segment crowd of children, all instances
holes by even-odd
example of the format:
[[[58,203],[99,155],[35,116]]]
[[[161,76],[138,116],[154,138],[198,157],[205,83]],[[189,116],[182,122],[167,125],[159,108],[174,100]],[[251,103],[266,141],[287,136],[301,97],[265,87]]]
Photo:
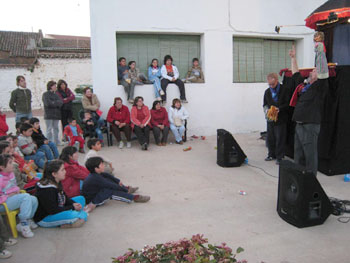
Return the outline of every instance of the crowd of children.
[[[134,194],[139,188],[126,185],[117,178],[111,161],[103,157],[100,152],[103,145],[103,135],[100,128],[105,122],[100,116],[99,101],[90,88],[84,89],[84,111],[79,112],[82,128],[72,116],[69,105],[73,98],[66,82],[61,79],[57,85],[53,80],[47,83],[47,92],[43,94],[43,98],[48,139],[42,132],[39,119],[31,115],[31,93],[23,76],[18,76],[16,80],[18,88],[11,94],[10,106],[16,114],[16,135],[8,134],[9,127],[6,122],[6,115],[0,112],[0,212],[5,212],[5,203],[9,210],[19,209],[17,229],[26,239],[34,236],[33,230],[39,227],[53,227],[70,228],[82,226],[87,220],[90,212],[108,200],[116,200],[128,203],[135,202],[149,202],[150,196]],[[172,57],[168,55],[164,59],[164,65],[160,67],[157,59],[153,59],[148,71],[148,78],[136,68],[136,61],[130,61],[127,67],[125,58],[119,58],[118,76],[128,95],[128,100],[133,103],[131,111],[123,104],[121,98],[115,98],[114,104],[108,112],[107,119],[121,149],[125,145],[121,139],[121,132],[125,132],[127,149],[131,147],[131,134],[133,130],[143,150],[147,150],[149,143],[149,133],[152,129],[157,146],[166,146],[169,130],[173,131],[177,144],[183,144],[184,123],[189,115],[181,103],[187,103],[185,93],[184,82],[204,82],[203,73],[199,66],[198,59],[193,59],[193,66],[184,80],[179,79],[178,69],[172,63]],[[151,110],[144,104],[142,96],[134,98],[134,85],[153,84],[155,88],[156,99]],[[6,225],[0,216],[0,258],[8,258],[13,254],[5,248],[17,244],[17,239],[10,238]],[[174,99],[168,112],[162,105],[166,100],[166,87],[169,83],[174,83],[180,88],[180,99]],[[57,147],[62,145],[58,138],[58,120],[62,120],[63,139],[67,144],[60,153]],[[79,153],[84,153],[84,165],[78,163]],[[89,150],[86,154],[84,149],[86,136],[90,137],[87,143]]]
[[[135,194],[138,188],[125,185],[113,175],[114,170],[111,161],[100,156],[101,142],[98,138],[90,138],[87,144],[90,150],[85,157],[85,165],[78,163],[79,154],[84,147],[84,140],[76,139],[83,134],[75,120],[69,120],[69,124],[65,127],[65,131],[69,129],[65,134],[69,136],[68,145],[63,148],[60,154],[55,143],[48,140],[41,131],[39,118],[33,118],[22,117],[16,125],[18,135],[4,134],[0,138],[0,212],[5,212],[5,203],[10,211],[19,209],[17,229],[26,239],[34,236],[33,230],[39,227],[50,227],[73,228],[82,226],[87,221],[89,214],[98,206],[102,205],[108,200],[117,200],[129,203],[134,202],[148,202],[151,197]],[[17,239],[10,238],[6,225],[0,216],[0,258],[9,258],[12,254],[6,247],[17,244]],[[80,144],[79,151],[74,145],[77,140]]]

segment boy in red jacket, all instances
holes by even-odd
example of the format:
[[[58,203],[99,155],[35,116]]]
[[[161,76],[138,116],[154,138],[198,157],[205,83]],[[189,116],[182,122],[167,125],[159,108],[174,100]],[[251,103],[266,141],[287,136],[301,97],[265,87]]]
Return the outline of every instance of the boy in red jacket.
[[[85,141],[83,137],[83,132],[82,130],[73,117],[72,119],[68,119],[68,123],[69,123],[64,129],[64,135],[68,138],[69,142],[69,146],[75,146],[73,145],[77,142],[79,142],[79,152],[81,153],[85,153],[84,148]]]

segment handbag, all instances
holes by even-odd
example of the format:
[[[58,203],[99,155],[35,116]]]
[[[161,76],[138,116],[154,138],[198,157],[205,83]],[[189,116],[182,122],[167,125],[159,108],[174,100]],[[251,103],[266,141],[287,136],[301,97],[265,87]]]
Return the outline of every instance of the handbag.
[[[174,125],[177,127],[179,127],[183,125],[181,118],[177,117],[175,117],[174,120]]]

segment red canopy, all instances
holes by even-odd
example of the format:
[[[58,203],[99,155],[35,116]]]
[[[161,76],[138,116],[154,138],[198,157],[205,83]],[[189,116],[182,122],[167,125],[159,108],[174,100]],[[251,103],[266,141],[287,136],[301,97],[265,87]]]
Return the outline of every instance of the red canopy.
[[[350,0],[330,0],[315,10],[305,19],[306,23],[306,26],[312,29],[317,29],[317,23],[327,22],[327,21],[329,17],[332,12],[336,15],[338,19],[341,18],[346,18],[350,17]],[[336,19],[335,22],[337,21]]]

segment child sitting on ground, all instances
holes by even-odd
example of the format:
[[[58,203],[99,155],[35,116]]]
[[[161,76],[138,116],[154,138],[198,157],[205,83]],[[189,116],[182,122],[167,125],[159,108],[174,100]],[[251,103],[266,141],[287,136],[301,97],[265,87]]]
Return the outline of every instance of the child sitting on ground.
[[[66,171],[65,179],[62,182],[62,186],[64,191],[69,198],[75,197],[80,195],[80,192],[83,180],[89,175],[89,171],[83,166],[79,165],[78,160],[78,153],[76,148],[72,146],[66,146],[62,151],[60,156],[60,160],[64,161],[64,167]]]
[[[192,63],[192,68],[190,69],[189,70],[186,77],[183,81],[185,82],[198,83],[204,83],[204,75],[200,66],[199,67],[199,62],[198,58],[193,58]]]
[[[36,195],[39,201],[39,205],[34,217],[35,223],[36,221],[40,227],[56,227],[67,228],[80,227],[87,221],[88,215],[85,209],[84,212],[85,201],[84,197],[78,196],[71,199],[67,197],[63,189],[61,181],[64,180],[66,172],[65,173],[64,162],[61,160],[54,160],[47,163],[44,170],[43,178],[38,182],[37,187]]]
[[[9,141],[5,141],[0,141],[0,154],[8,154],[12,155],[14,159],[13,164],[13,171],[15,175],[17,186],[22,190],[24,190],[31,194],[34,192],[36,182],[38,181],[37,177],[40,177],[41,174],[36,172],[37,167],[31,159],[28,163],[20,156],[15,152]]]
[[[20,127],[20,133],[21,133],[18,138],[18,145],[20,149],[24,156],[25,161],[26,160],[34,160],[35,164],[40,168],[43,169],[46,160],[45,155],[43,152],[37,150],[37,146],[36,145],[33,141],[31,136],[33,132],[33,130],[32,125],[31,125],[27,123],[23,123]]]
[[[99,153],[97,152],[101,151],[102,146],[100,141],[98,139],[94,138],[90,139],[89,140],[87,143],[88,148],[90,149],[85,156],[84,161],[85,164],[86,162],[89,158],[99,156]],[[112,166],[112,162],[103,157],[105,165],[105,172],[111,174],[113,174],[113,170],[114,170]]]
[[[314,34],[315,50],[315,64],[317,71],[317,75],[318,79],[327,79],[329,76],[328,65],[326,55],[326,49],[324,43],[324,33],[322,32],[317,32]]]
[[[92,210],[97,206],[103,205],[109,199],[121,201],[129,203],[133,202],[147,202],[150,200],[150,196],[134,195],[132,194],[137,191],[139,187],[124,186],[120,180],[109,174],[105,173],[105,169],[104,160],[100,157],[90,157],[85,164],[90,173],[88,177],[84,181],[82,192],[83,196],[85,197],[88,204],[89,209]]]
[[[84,113],[84,117],[82,120],[85,126],[86,131],[89,135],[91,139],[91,137],[96,137],[96,135],[103,145],[103,135],[101,130],[98,126],[98,120],[96,117],[96,115],[93,115],[90,110],[85,110]]]
[[[64,134],[67,138],[68,137],[69,142],[69,146],[74,146],[76,142],[79,142],[79,152],[81,153],[85,153],[84,148],[85,141],[83,137],[83,132],[82,130],[73,117],[72,119],[68,119],[68,123],[69,123],[64,129]]]
[[[33,127],[33,132],[31,136],[34,142],[37,146],[38,147],[38,151],[41,151],[45,153],[47,160],[50,160],[57,159],[59,155],[58,150],[55,144],[47,139],[43,134],[40,127],[40,122],[38,118],[34,117],[30,119],[30,123]]]
[[[32,219],[36,210],[38,206],[38,202],[36,197],[31,195],[27,193],[20,193],[20,190],[16,183],[16,180],[13,171],[13,157],[7,154],[3,155],[0,155],[0,203],[6,203],[9,210],[13,210],[20,209],[18,216],[20,222],[17,226],[17,230],[20,231],[25,238],[33,237],[34,235],[31,229],[37,228],[37,226]],[[5,212],[4,206],[0,206],[0,212]]]

